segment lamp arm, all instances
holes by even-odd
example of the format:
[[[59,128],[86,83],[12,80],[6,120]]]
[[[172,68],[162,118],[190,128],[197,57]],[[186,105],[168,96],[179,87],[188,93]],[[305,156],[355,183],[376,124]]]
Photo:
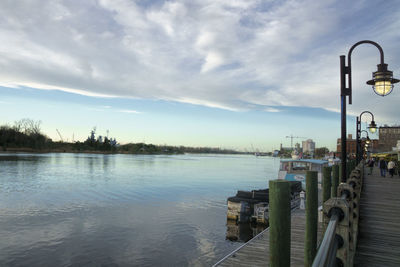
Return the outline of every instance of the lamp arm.
[[[368,40],[364,40],[356,43],[350,48],[347,58],[348,58],[348,65],[346,68],[348,76],[348,84],[349,100],[349,104],[352,104],[352,93],[351,95],[352,89],[352,84],[351,65],[351,55],[354,49],[358,46],[365,43],[375,45],[373,46],[377,47],[380,53],[380,58],[381,64],[384,64],[384,53],[382,47],[377,43],[373,41]]]
[[[360,114],[359,119],[360,117],[360,121],[361,123],[361,118],[364,113],[369,113],[372,117],[372,121],[374,121],[374,115],[369,111],[364,111]]]
[[[367,43],[370,44],[374,45],[379,50],[380,54],[381,64],[384,64],[384,53],[382,47],[377,43],[373,41],[368,40],[364,40],[356,43],[351,47],[348,53],[348,65],[351,69],[351,56],[352,52],[355,48],[361,44]]]

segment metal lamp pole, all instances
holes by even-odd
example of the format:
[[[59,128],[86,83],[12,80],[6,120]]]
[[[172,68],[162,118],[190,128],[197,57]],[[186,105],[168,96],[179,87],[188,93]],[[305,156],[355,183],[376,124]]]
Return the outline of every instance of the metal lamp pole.
[[[364,151],[367,146],[368,148],[368,142],[370,141],[368,133],[366,130],[362,130],[361,132],[360,130],[359,137],[358,135],[359,139],[361,138],[361,133],[364,132],[367,134],[367,135],[365,144]],[[359,140],[360,144],[357,143],[357,146],[360,145],[360,150],[358,150],[358,153],[362,154],[360,153],[361,147],[361,140],[360,140]],[[367,152],[363,151],[363,157],[363,159],[365,155],[364,154]],[[360,155],[357,156],[360,157]]]
[[[357,165],[360,161],[360,154],[361,149],[360,144],[361,126],[361,123],[362,115],[366,113],[370,114],[372,117],[371,123],[369,125],[368,129],[369,129],[371,133],[375,133],[377,128],[377,127],[374,120],[374,115],[369,111],[363,111],[356,119],[356,159]]]
[[[340,56],[340,63],[341,107],[341,164],[342,168],[341,173],[341,181],[345,183],[347,179],[346,174],[346,162],[347,158],[346,143],[346,96],[349,96],[349,104],[352,105],[352,90],[351,67],[351,55],[354,48],[361,44],[371,44],[378,48],[380,55],[380,64],[377,65],[378,69],[377,71],[373,73],[373,79],[367,82],[367,84],[372,85],[375,93],[381,96],[389,95],[393,89],[393,84],[399,82],[399,80],[393,78],[393,72],[387,69],[387,64],[384,63],[384,55],[383,50],[380,45],[375,42],[367,40],[363,40],[358,42],[351,47],[348,53],[347,60],[347,67],[346,64],[346,57],[343,55]]]

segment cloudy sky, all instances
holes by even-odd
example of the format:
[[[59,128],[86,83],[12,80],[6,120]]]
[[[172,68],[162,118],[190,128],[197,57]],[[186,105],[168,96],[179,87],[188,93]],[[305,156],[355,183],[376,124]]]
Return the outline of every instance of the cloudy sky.
[[[95,125],[99,134],[106,135],[107,131],[121,143],[134,142],[247,149],[255,148],[268,151],[280,145],[290,146],[288,135],[311,138],[319,145],[335,149],[336,139],[340,136],[339,55],[346,55],[353,44],[361,40],[377,41],[385,50],[385,60],[396,77],[400,77],[400,1],[390,0],[375,1],[291,0],[189,0],[176,1],[144,0],[88,0],[84,1],[64,0],[1,0],[0,5],[0,124],[6,124],[25,117],[42,121],[42,130],[54,140],[58,140],[57,128],[65,139],[84,140]],[[376,48],[367,44],[355,49],[352,56],[353,78],[353,105],[348,106],[348,131],[354,132],[354,116],[365,110],[372,111],[378,124],[400,124],[400,89],[395,88],[389,97],[378,97],[364,81],[369,80],[379,61],[379,54]],[[364,121],[371,119],[366,115]]]

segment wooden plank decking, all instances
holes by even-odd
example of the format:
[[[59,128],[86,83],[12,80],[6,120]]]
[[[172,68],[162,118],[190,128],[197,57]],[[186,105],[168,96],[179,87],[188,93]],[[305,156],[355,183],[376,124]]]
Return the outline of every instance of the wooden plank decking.
[[[257,236],[247,243],[237,251],[216,266],[269,266],[269,232],[267,228],[264,232]],[[305,226],[305,211],[297,209],[291,213],[291,266],[304,266],[304,248]],[[318,233],[318,240],[320,239],[322,230],[320,225]]]
[[[400,266],[400,178],[397,174],[392,179],[387,173],[386,178],[380,177],[379,170],[376,166],[373,175],[369,175],[366,168],[362,195],[361,193],[360,208],[359,235],[355,258],[354,262],[354,266]]]

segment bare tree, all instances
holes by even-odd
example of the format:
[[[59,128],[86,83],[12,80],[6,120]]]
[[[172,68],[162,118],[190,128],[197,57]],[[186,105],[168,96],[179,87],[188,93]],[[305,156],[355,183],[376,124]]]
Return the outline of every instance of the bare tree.
[[[18,120],[20,121],[15,121],[14,124],[13,129],[18,132],[21,132],[22,128],[22,120]]]
[[[39,120],[40,121],[29,120],[29,129],[31,134],[40,134],[41,132],[41,121]]]
[[[31,119],[27,118],[23,118],[23,119],[14,122],[14,130],[19,131],[17,132],[22,132],[28,135],[33,134],[40,134],[41,126],[41,121],[35,121]]]

